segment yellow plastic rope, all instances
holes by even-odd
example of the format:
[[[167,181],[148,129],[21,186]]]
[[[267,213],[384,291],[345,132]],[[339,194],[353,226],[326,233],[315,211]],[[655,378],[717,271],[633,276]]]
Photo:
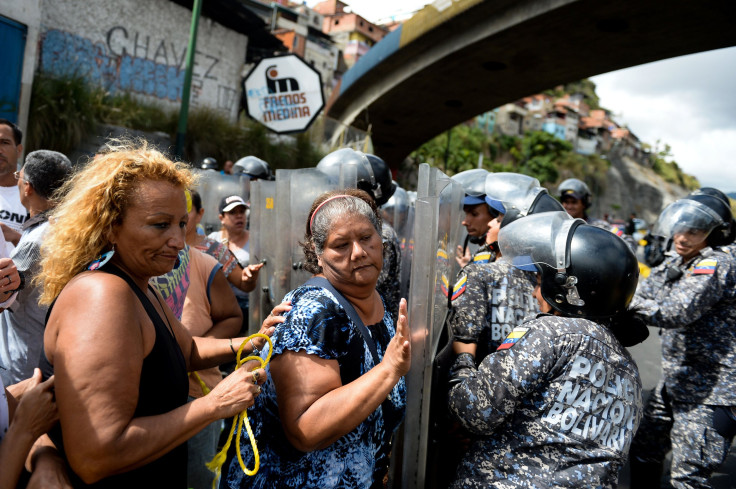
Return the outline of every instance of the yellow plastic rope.
[[[192,374],[195,377],[199,384],[202,390],[203,394],[203,395],[207,395],[210,391],[210,390],[204,382],[196,371],[195,371],[187,373],[191,378]]]
[[[227,441],[220,452],[207,464],[208,469],[215,473],[212,487],[215,489],[221,475],[222,467],[223,466],[234,435],[237,428],[236,443],[236,450],[239,463],[244,473],[249,476],[253,476],[258,472],[260,464],[260,460],[256,442],[247,415],[247,410],[244,410],[232,419],[233,421]],[[237,370],[240,366],[251,360],[259,361],[260,366],[252,370],[266,367],[270,360],[273,348],[271,340],[268,336],[260,333],[256,333],[246,338],[241,344],[237,352],[235,369]],[[269,346],[269,351],[265,361],[260,356],[249,356],[241,360],[241,354],[246,343],[252,339],[260,337],[265,339]],[[243,460],[240,449],[241,428],[244,423],[254,454],[254,468],[250,471]]]

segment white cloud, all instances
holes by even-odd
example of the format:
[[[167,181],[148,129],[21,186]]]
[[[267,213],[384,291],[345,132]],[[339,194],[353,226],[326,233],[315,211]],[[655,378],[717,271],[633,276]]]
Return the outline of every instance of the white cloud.
[[[410,14],[419,10],[433,2],[426,0],[348,0],[346,1],[351,11],[360,15],[371,22],[390,19],[392,15],[403,18],[405,14]],[[312,7],[322,0],[307,0],[307,5]]]

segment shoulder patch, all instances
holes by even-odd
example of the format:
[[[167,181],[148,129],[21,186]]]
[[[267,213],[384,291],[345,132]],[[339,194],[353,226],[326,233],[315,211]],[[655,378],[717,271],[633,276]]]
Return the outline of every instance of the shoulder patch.
[[[455,284],[453,287],[453,291],[451,299],[453,301],[460,297],[465,291],[467,282],[467,276],[463,275]]]
[[[717,264],[717,260],[712,258],[707,258],[709,259],[704,259],[695,264],[692,270],[692,274],[714,274]]]
[[[444,296],[447,297],[449,293],[449,282],[447,278],[444,274],[442,274],[441,279],[441,285],[440,283],[441,290]]]
[[[483,252],[485,253],[480,253],[474,256],[473,258],[473,262],[476,263],[487,263],[490,261],[491,257],[491,253],[489,252]]]
[[[506,338],[496,351],[498,351],[512,348],[529,330],[531,328],[525,327],[515,327],[512,331]]]

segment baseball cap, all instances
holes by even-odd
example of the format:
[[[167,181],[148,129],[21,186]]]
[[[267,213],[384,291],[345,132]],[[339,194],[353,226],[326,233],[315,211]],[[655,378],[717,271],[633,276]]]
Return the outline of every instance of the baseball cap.
[[[247,203],[243,199],[243,198],[237,195],[232,195],[221,199],[219,206],[219,213],[221,214],[230,211],[239,206],[249,207]]]
[[[484,195],[468,195],[466,194],[463,201],[463,205],[465,206],[469,206],[482,204],[486,203],[485,200]]]

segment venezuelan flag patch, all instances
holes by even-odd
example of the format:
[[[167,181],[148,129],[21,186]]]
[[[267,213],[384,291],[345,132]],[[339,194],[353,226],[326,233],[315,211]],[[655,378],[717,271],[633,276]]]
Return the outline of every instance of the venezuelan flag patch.
[[[490,262],[491,257],[491,253],[489,252],[483,252],[485,253],[480,253],[474,256],[473,258],[473,262],[476,263],[486,263]]]
[[[506,338],[502,344],[497,348],[497,351],[508,349],[512,347],[528,332],[530,328],[520,327],[515,327],[512,331]]]
[[[449,293],[449,284],[448,280],[444,274],[443,274],[441,278],[441,285],[440,283],[441,290],[444,296],[447,297]]]
[[[717,260],[713,259],[704,259],[695,264],[691,273],[696,274],[714,274],[717,264]]]
[[[455,300],[463,294],[466,289],[467,280],[467,276],[463,276],[460,280],[457,281],[453,287],[453,292],[451,300]]]

